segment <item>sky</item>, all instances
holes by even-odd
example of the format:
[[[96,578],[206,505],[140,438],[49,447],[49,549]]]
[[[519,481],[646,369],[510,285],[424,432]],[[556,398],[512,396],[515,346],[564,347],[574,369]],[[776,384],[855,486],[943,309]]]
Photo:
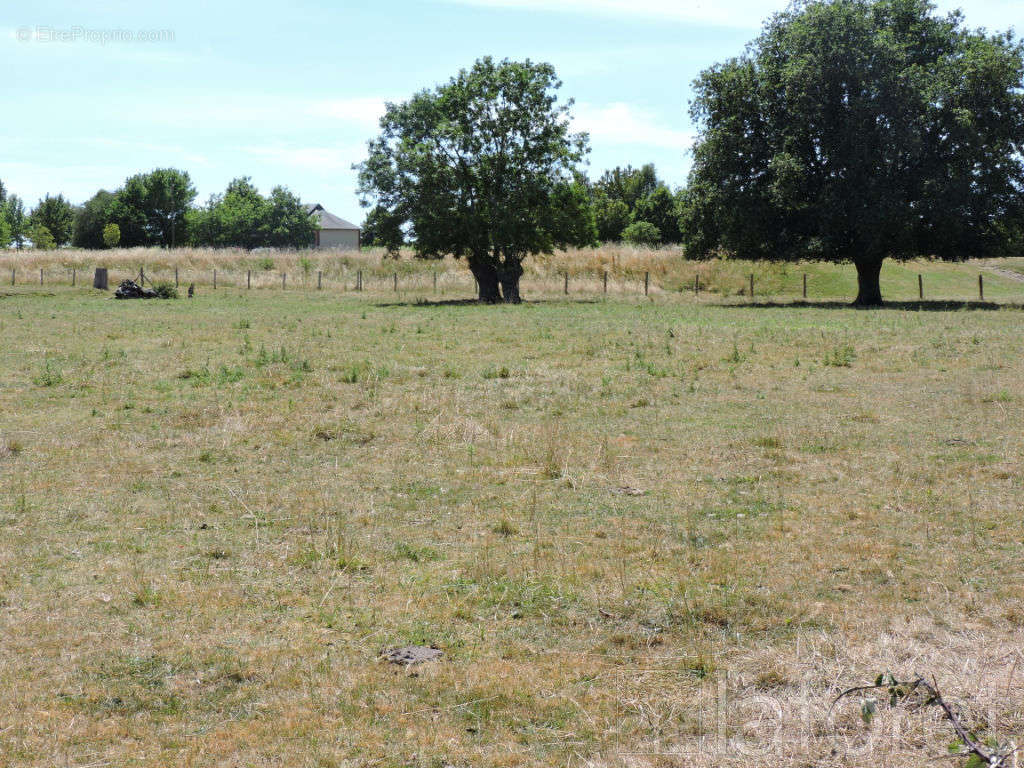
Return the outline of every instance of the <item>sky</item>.
[[[146,3],[135,0],[35,0],[31,3],[3,3],[0,21],[0,180],[31,207],[42,195],[60,193],[81,204],[99,189],[116,190],[130,174],[164,166],[188,170],[203,202],[238,176],[249,176],[264,193],[279,184],[353,222],[363,221],[352,165],[363,160],[386,101],[403,101],[422,88],[432,88],[484,56],[552,62],[563,82],[561,99],[574,99],[574,127],[590,134],[589,176],[595,178],[608,167],[653,162],[670,187],[685,184],[695,129],[688,115],[692,80],[706,67],[738,54],[786,0],[399,0],[372,3],[317,0]],[[941,11],[962,7],[970,26],[1024,30],[1024,0],[937,0]]]

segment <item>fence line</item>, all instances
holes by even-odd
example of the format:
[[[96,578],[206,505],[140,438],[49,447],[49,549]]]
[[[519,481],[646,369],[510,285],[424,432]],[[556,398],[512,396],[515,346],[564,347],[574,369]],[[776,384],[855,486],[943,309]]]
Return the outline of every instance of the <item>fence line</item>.
[[[369,275],[359,269],[336,277],[317,270],[315,278],[315,290],[320,291],[395,293],[431,293],[441,296],[464,291],[470,298],[477,294],[477,285],[472,273],[431,270],[402,274],[397,271],[378,271]],[[133,279],[143,284],[172,283],[178,289],[184,284],[208,287],[212,290],[231,288],[248,291],[274,289],[289,290],[288,272],[272,270],[245,270],[244,275],[211,268],[207,270],[181,270],[177,267],[147,272],[144,264],[136,274],[119,269],[117,274],[111,271],[109,281],[112,288],[123,279]],[[542,294],[589,295],[650,296],[652,288],[668,293],[685,292],[681,286],[677,291],[652,284],[650,271],[629,275],[613,275],[606,269],[596,274],[571,275],[566,271],[550,275],[524,275],[520,282],[524,291],[536,291]],[[759,291],[755,274],[750,274],[748,286],[738,293],[751,300],[799,295],[805,300],[811,295],[813,285],[806,272],[801,274],[800,283],[793,293],[782,291]],[[53,270],[39,268],[38,285],[77,285],[77,266]],[[12,266],[10,278],[10,286],[35,284],[34,273]],[[695,296],[710,292],[710,288],[698,271],[689,290]],[[312,272],[303,272],[299,290],[314,290]],[[985,302],[984,274],[978,273],[976,300]],[[927,295],[924,275],[917,274],[918,299],[924,301]],[[945,299],[950,300],[971,301],[976,299]]]

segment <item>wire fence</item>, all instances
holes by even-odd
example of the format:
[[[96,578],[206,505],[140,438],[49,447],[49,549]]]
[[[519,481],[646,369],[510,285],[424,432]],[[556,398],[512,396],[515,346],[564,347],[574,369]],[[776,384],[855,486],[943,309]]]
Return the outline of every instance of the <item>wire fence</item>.
[[[114,289],[124,280],[131,280],[142,286],[172,285],[180,291],[191,286],[205,290],[306,291],[329,291],[351,293],[394,294],[411,293],[476,297],[478,290],[473,273],[448,271],[384,272],[377,270],[356,270],[330,274],[322,271],[292,272],[273,270],[236,270],[179,268],[149,269],[144,266],[136,270],[121,269],[89,270],[74,268],[42,268],[35,270],[11,268],[9,286],[55,286]],[[599,275],[525,275],[520,283],[524,290],[533,290],[545,294],[560,293],[567,295],[578,293],[626,295],[645,295],[664,289],[655,285],[648,271],[640,276],[614,275],[607,271]],[[105,276],[98,282],[97,276],[101,271]]]
[[[321,270],[292,272],[273,270],[198,269],[179,267],[150,270],[141,265],[136,272],[125,268],[91,270],[68,267],[29,269],[11,268],[8,285],[13,286],[55,286],[112,289],[126,279],[144,286],[171,285],[180,291],[199,288],[205,291],[232,290],[255,291],[310,291],[384,295],[411,294],[449,298],[472,299],[478,294],[475,278],[469,271],[432,270],[398,271],[347,269],[326,273]],[[659,293],[690,293],[697,297],[710,294],[738,296],[753,300],[783,296],[805,300],[836,299],[836,295],[816,294],[809,273],[794,275],[785,287],[774,283],[761,289],[756,275],[751,273],[742,290],[726,294],[696,273],[691,284],[664,286],[651,272],[619,274],[605,270],[598,273],[572,274],[566,272],[544,275],[525,274],[521,280],[521,292],[525,295],[649,296]],[[929,296],[924,274],[917,274],[917,297],[920,302],[935,299],[950,300],[948,295]],[[984,274],[978,273],[975,296],[959,296],[960,301],[986,301],[986,283]]]

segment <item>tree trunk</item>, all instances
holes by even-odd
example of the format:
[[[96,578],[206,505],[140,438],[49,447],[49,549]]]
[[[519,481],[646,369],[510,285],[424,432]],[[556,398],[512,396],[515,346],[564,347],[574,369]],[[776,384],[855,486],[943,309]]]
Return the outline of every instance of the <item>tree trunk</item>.
[[[504,302],[509,303],[518,304],[522,302],[519,290],[519,282],[523,273],[523,269],[520,261],[514,260],[505,264],[498,272],[498,278],[501,286]]]
[[[497,270],[489,260],[477,259],[470,257],[469,266],[477,282],[478,288],[478,300],[483,303],[498,303],[501,299]]]
[[[864,307],[877,307],[883,304],[880,288],[880,272],[883,260],[859,261],[855,263],[858,277],[858,295],[853,306]]]

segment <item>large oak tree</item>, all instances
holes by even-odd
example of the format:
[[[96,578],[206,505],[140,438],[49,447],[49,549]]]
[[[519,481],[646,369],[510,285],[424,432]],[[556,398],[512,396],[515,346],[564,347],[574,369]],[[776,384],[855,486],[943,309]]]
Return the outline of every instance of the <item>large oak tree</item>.
[[[587,151],[587,136],[571,132],[568,113],[571,102],[559,105],[556,93],[561,84],[551,65],[504,60],[497,63],[488,56],[433,90],[422,90],[405,103],[389,104],[380,124],[381,135],[369,143],[369,158],[359,166],[359,186],[364,205],[376,207],[377,215],[407,228],[418,253],[424,256],[447,254],[465,258],[479,285],[479,300],[519,302],[519,283],[524,257],[567,245],[591,243],[597,238],[586,190],[574,180],[574,172]]]
[[[744,257],[786,260],[810,258],[855,263],[859,280],[858,305],[880,305],[879,275],[883,259],[928,256],[951,260],[1004,255],[1020,248],[1024,211],[1024,146],[1024,48],[1011,34],[968,30],[960,13],[940,17],[928,0],[802,0],[774,17],[743,55],[711,68],[698,77],[692,113],[701,126],[681,223],[691,257],[707,257],[723,250]]]

